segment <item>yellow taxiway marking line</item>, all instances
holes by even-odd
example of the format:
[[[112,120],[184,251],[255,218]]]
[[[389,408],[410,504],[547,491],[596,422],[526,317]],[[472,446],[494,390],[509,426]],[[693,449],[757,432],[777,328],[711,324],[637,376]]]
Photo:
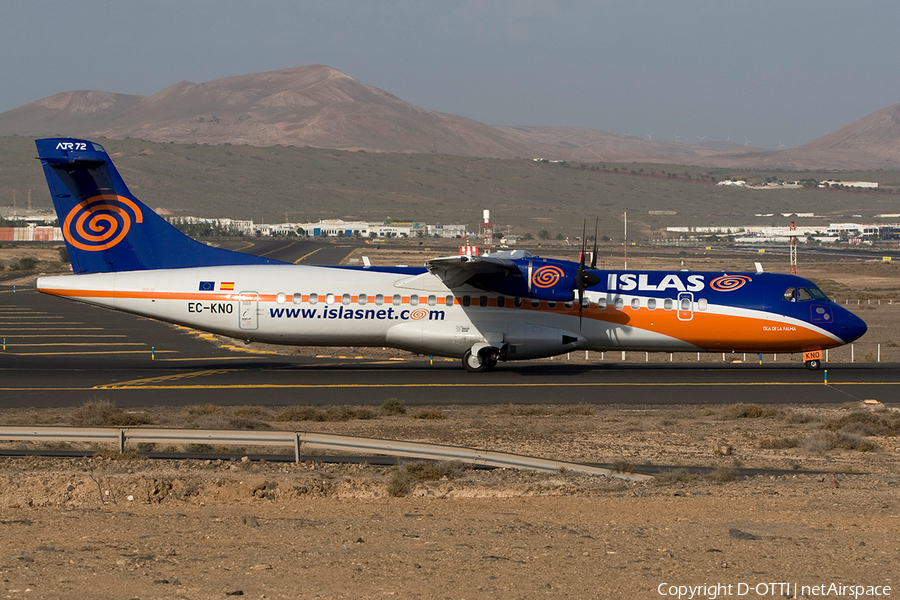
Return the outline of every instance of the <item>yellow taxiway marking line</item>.
[[[14,317],[14,320],[6,321],[0,321],[0,325],[7,323],[12,323],[14,324],[19,323],[23,320],[41,320],[58,319],[62,319],[66,318],[65,316],[55,315],[44,315],[32,316],[16,315],[16,316],[5,314],[7,315],[0,315],[0,317],[5,318],[10,318]]]
[[[97,346],[97,342],[67,342],[45,343],[19,343],[7,342],[6,346],[25,347],[38,347],[51,346],[55,347],[60,346],[88,346],[93,347]],[[144,343],[128,342],[108,344],[106,344],[118,347],[123,346],[138,346],[149,347],[149,345]]]
[[[18,331],[91,331],[104,330],[100,327],[86,327],[66,328],[44,327],[23,327],[19,328],[3,328],[1,332]]]
[[[305,259],[319,251],[323,249],[322,247],[319,248],[295,260],[293,264],[298,264]]]
[[[701,387],[746,385],[763,386],[823,386],[823,383],[736,383],[522,383],[448,384],[444,383],[377,384],[225,384],[181,385],[149,385],[121,386],[113,384],[84,387],[0,387],[0,391],[50,391],[55,390],[68,391],[112,388],[130,390],[213,390],[236,389],[325,389],[410,388],[430,388],[446,387],[463,388],[496,387],[501,388],[554,387],[625,387],[629,386],[640,387],[689,386]],[[838,384],[828,384],[828,387],[866,385],[900,385],[900,382],[847,382]]]
[[[149,350],[112,350],[110,351],[78,351],[77,355],[93,355],[116,354],[150,354]],[[0,354],[16,356],[44,356],[67,355],[72,355],[73,352],[5,352],[0,351]],[[171,350],[156,350],[154,354],[171,353],[177,353],[177,351]]]
[[[132,380],[95,386],[101,389],[127,387],[144,387],[145,384],[149,384],[183,379],[218,374],[223,374],[235,370],[216,369],[212,370],[198,371],[149,378]]]
[[[125,334],[60,334],[62,335],[46,334],[35,335],[27,334],[17,334],[11,338],[13,339],[32,338],[67,338],[71,337],[78,338],[122,338],[129,337]],[[1,330],[0,334],[4,333],[5,330]]]
[[[257,350],[255,349],[237,347],[233,345],[223,345],[222,348],[240,352],[244,352],[252,354],[264,354],[273,355],[278,353],[274,351]]]

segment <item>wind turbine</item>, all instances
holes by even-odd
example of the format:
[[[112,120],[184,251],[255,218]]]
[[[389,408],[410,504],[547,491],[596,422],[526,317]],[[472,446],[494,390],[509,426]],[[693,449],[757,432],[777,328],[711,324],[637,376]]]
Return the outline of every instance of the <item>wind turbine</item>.
[[[750,141],[745,135],[745,146],[749,146],[750,145]]]
[[[697,136],[698,139],[701,144],[704,142],[706,136]]]
[[[673,134],[676,140],[676,143],[680,143],[680,136]]]
[[[647,135],[648,140],[651,140],[652,142],[652,133],[651,133]]]
[[[781,141],[780,139],[779,142],[778,149],[780,150],[784,148],[784,146]]]

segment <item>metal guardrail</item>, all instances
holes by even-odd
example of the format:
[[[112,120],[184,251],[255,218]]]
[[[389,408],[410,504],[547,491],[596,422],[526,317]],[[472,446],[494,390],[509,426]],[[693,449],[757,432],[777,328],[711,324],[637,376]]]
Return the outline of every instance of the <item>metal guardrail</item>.
[[[302,460],[301,447],[364,452],[431,460],[456,460],[467,463],[492,467],[547,471],[568,471],[638,481],[653,479],[650,475],[620,472],[590,465],[531,457],[507,453],[435,444],[377,439],[331,434],[290,431],[218,430],[155,428],[86,428],[55,426],[0,426],[0,441],[87,442],[117,443],[120,454],[124,453],[126,443],[157,443],[241,445],[294,447],[296,463]]]

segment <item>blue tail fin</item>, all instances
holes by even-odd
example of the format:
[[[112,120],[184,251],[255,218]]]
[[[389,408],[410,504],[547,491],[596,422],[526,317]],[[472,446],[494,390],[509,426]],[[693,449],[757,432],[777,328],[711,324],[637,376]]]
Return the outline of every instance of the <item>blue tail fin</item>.
[[[189,238],[147,207],[131,194],[103,147],[90,141],[67,138],[36,139],[36,144],[75,274],[211,266],[271,264],[277,261],[208,246]]]

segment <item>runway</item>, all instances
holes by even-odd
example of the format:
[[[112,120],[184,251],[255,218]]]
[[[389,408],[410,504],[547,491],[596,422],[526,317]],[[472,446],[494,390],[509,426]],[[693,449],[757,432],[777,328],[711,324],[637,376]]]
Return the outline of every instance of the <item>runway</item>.
[[[200,332],[40,294],[32,290],[0,291],[0,401],[4,407],[48,407],[77,405],[92,399],[106,399],[122,406],[213,404],[318,405],[380,405],[386,398],[400,398],[409,405],[539,403],[648,404],[743,403],[839,403],[872,398],[885,402],[900,397],[900,364],[843,364],[828,366],[827,385],[822,371],[807,371],[800,362],[788,364],[721,364],[619,363],[608,360],[594,363],[567,363],[562,360],[501,363],[493,373],[467,374],[456,361],[415,357],[400,361],[367,357],[365,348],[352,356],[340,357],[332,350],[322,349],[330,358],[292,357],[250,352],[240,346],[220,347],[206,340]]]

